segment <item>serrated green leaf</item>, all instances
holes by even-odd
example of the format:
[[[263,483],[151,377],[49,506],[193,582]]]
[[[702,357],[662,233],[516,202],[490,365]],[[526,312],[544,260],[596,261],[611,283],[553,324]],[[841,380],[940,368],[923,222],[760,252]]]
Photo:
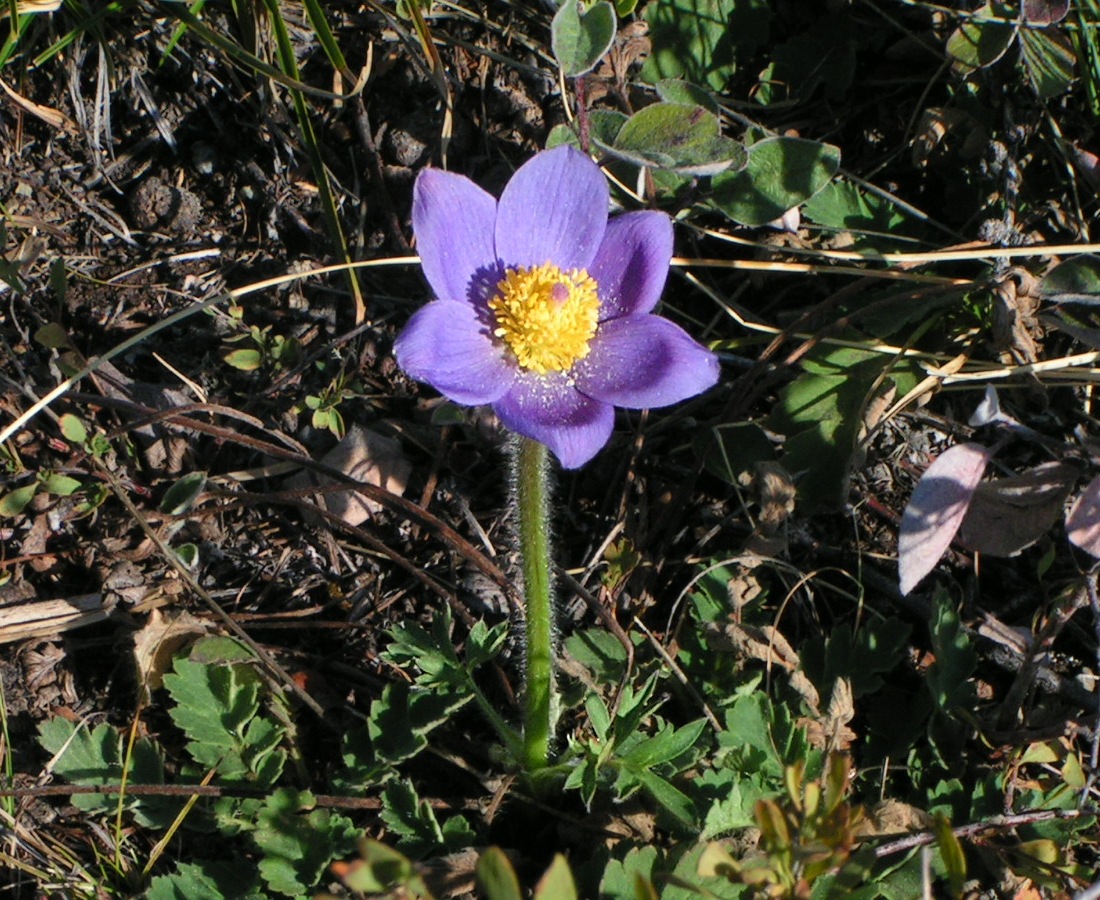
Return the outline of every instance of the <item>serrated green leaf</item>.
[[[1076,56],[1071,39],[1061,29],[1051,28],[1041,30],[1027,28],[1020,30],[1024,64],[1029,78],[1038,95],[1045,100],[1056,97],[1068,89],[1074,78]]]
[[[39,743],[50,753],[58,757],[54,760],[53,771],[57,776],[76,784],[89,785],[103,785],[115,783],[121,778],[120,745],[121,738],[117,730],[105,723],[90,729],[55,716],[40,724],[38,730]]]
[[[0,517],[14,517],[20,515],[36,494],[39,486],[37,481],[14,490],[0,497]]]
[[[835,179],[807,201],[801,211],[804,218],[822,226],[852,235],[856,249],[886,252],[897,250],[907,245],[904,241],[891,239],[890,235],[896,234],[900,238],[909,221],[904,212],[888,199],[872,193],[851,182]]]
[[[421,689],[402,683],[395,683],[385,686],[381,697],[372,702],[367,727],[376,756],[381,761],[393,764],[409,759],[421,752],[427,745],[426,735],[449,719],[453,713],[472,699],[472,695]]]
[[[164,675],[164,684],[175,704],[168,713],[189,739],[187,750],[200,766],[216,769],[224,781],[243,781],[262,786],[272,785],[280,776],[285,760],[285,752],[278,748],[286,731],[283,727],[260,715],[260,686],[257,676],[245,664],[205,663],[183,658],[176,660],[172,673]]]
[[[328,809],[313,809],[315,801],[311,793],[282,788],[275,791],[259,814],[252,838],[263,854],[257,865],[261,876],[270,889],[281,894],[297,897],[317,888],[326,869],[333,860],[348,855],[355,847],[360,831],[351,820]]]
[[[92,729],[55,717],[39,725],[39,744],[56,757],[52,770],[59,777],[73,784],[99,786],[121,784],[124,776],[123,739],[118,730],[103,722]],[[117,794],[77,794],[72,797],[72,804],[83,811],[95,814],[111,814],[121,805],[134,813],[141,825],[165,828],[179,810],[182,801],[160,797],[136,797]],[[125,766],[128,784],[164,784],[163,763],[158,749],[150,740],[142,738],[134,742],[131,755]]]
[[[660,102],[646,107],[632,116],[621,128],[608,152],[634,164],[657,167],[681,174],[701,176],[714,175],[729,169],[737,170],[745,166],[746,149],[738,142],[721,135],[719,119],[702,106],[684,106],[680,104]]]
[[[236,863],[221,861],[177,862],[175,873],[155,877],[144,895],[147,900],[264,900],[264,894],[260,891],[258,879],[254,873]]]
[[[508,622],[502,622],[491,627],[487,626],[483,620],[478,620],[472,627],[467,638],[465,652],[467,666],[472,670],[494,659],[500,652],[508,635]]]
[[[533,900],[576,900],[577,896],[576,887],[569,865],[565,857],[560,853],[555,855],[551,864],[538,883],[535,888]]]
[[[599,896],[603,898],[629,898],[638,896],[635,889],[639,880],[644,883],[652,884],[660,859],[660,854],[655,846],[632,847],[621,860],[613,857],[607,864],[600,880]]]
[[[496,847],[490,847],[478,860],[476,871],[478,882],[487,900],[523,900],[524,895],[521,890],[518,878],[512,865],[503,851]]]
[[[601,0],[582,13],[577,0],[565,0],[554,16],[551,27],[551,48],[565,77],[577,77],[593,70],[609,49],[614,39],[616,28],[615,8],[606,0]]]
[[[739,171],[721,173],[713,178],[713,202],[725,214],[738,223],[753,226],[761,226],[781,217],[785,212],[804,203],[828,185],[840,166],[840,150],[835,146],[805,139],[789,137],[774,137],[761,140],[749,147],[747,164]]]
[[[833,628],[824,642],[807,642],[800,654],[806,671],[823,697],[828,697],[837,678],[846,678],[850,681],[853,698],[857,699],[876,692],[883,684],[882,675],[895,669],[904,660],[905,652],[911,630],[908,624],[898,619],[866,620],[854,634],[850,625],[843,623]]]
[[[59,418],[59,425],[62,435],[69,441],[76,444],[83,444],[87,439],[87,431],[82,421],[77,417],[70,413],[64,413]]]
[[[385,787],[382,794],[381,819],[392,832],[399,837],[397,847],[415,859],[434,851],[451,851],[468,844],[473,835],[462,816],[453,816],[442,828],[430,805],[420,800],[410,781],[393,781]]]

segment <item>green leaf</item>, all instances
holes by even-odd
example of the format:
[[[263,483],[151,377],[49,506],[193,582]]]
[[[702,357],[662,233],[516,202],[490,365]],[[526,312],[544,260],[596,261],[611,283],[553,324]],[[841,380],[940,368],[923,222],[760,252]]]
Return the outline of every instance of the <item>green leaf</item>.
[[[41,345],[49,349],[61,350],[66,349],[75,349],[70,337],[64,327],[55,321],[42,326],[34,332],[34,340]]]
[[[646,107],[634,115],[623,125],[608,152],[635,164],[664,168],[680,174],[703,176],[713,175],[726,170],[743,168],[746,158],[745,148],[738,142],[721,135],[719,118],[703,107],[661,102]]]
[[[1055,266],[1040,282],[1039,289],[1043,298],[1055,303],[1075,301],[1090,304],[1100,304],[1100,257],[1081,255]]]
[[[518,878],[512,865],[503,851],[496,847],[490,847],[478,860],[476,871],[478,882],[485,894],[486,900],[523,900],[524,895],[521,890]]]
[[[201,471],[187,474],[178,480],[166,491],[159,507],[161,512],[170,515],[179,515],[189,510],[206,486],[207,474]]]
[[[768,0],[654,0],[646,5],[645,15],[653,50],[642,71],[642,78],[652,83],[668,78],[682,78],[722,93],[737,70],[738,61],[750,59],[768,38],[772,9]]]
[[[260,812],[252,837],[262,854],[258,864],[259,873],[270,889],[281,894],[297,897],[318,887],[325,870],[334,859],[346,856],[355,848],[359,830],[351,820],[328,809],[313,809],[315,801],[311,793],[281,787],[274,792]]]
[[[449,719],[453,712],[472,699],[471,695],[414,688],[404,683],[398,682],[385,686],[381,697],[372,702],[367,725],[373,747],[378,759],[389,764],[395,764],[411,758],[426,748],[428,742],[426,735]]]
[[[285,752],[279,749],[285,729],[260,715],[259,676],[245,664],[207,663],[181,657],[175,661],[173,672],[164,675],[164,684],[175,704],[169,711],[171,718],[190,740],[186,748],[198,764],[207,768],[216,768],[224,782],[242,781],[268,787],[278,779],[285,761]]]
[[[752,98],[764,107],[809,98],[820,87],[824,87],[828,100],[837,103],[843,102],[848,94],[855,73],[857,44],[847,17],[825,17],[815,22],[811,30],[805,33],[797,34],[777,45],[771,51],[772,62],[761,72],[757,88]]]
[[[554,856],[553,861],[536,886],[532,900],[577,900],[576,886],[567,859],[559,853]]]
[[[122,734],[105,722],[91,729],[55,716],[39,725],[39,742],[46,751],[55,756],[53,771],[59,777],[73,784],[89,786],[120,785],[126,768],[128,782],[132,784],[164,784],[163,764],[158,748],[145,737],[134,742],[131,755],[124,768],[124,748]],[[164,827],[170,823],[182,804],[181,800],[159,797],[136,797],[117,794],[77,794],[72,797],[73,805],[86,812],[101,815],[114,813],[120,806],[133,812],[140,823],[147,826]]]
[[[780,217],[787,211],[804,203],[824,188],[839,169],[840,150],[834,146],[801,138],[775,137],[761,140],[749,147],[747,164],[741,171],[720,173],[713,180],[713,201],[720,210],[736,222],[752,226],[764,225]]]
[[[589,134],[592,144],[602,149],[610,147],[614,142],[620,130],[630,117],[620,111],[596,109],[589,112]],[[547,140],[545,148],[549,149],[564,144],[579,147],[579,137],[573,127],[564,124],[555,126]]]
[[[957,707],[970,708],[974,697],[974,687],[968,680],[976,668],[977,654],[963,628],[958,615],[945,592],[938,591],[935,599],[936,609],[931,626],[932,647],[935,659],[927,672],[925,681],[939,710],[947,714]]]
[[[472,627],[467,638],[465,652],[467,666],[472,670],[494,659],[501,651],[508,635],[508,622],[502,622],[491,627],[487,626],[483,620],[478,620]]]
[[[242,371],[254,371],[260,368],[263,362],[263,354],[259,349],[245,348],[232,351],[225,355],[224,359],[226,363],[235,368]]]
[[[878,354],[853,348],[831,347],[814,350],[804,362],[804,373],[782,391],[780,400],[768,421],[768,428],[788,436],[780,463],[795,477],[801,502],[813,509],[834,509],[846,500],[851,460],[862,423],[862,413],[869,393],[878,382],[888,361]]]
[[[1055,97],[1066,91],[1073,81],[1076,56],[1071,39],[1060,29],[1052,28],[1040,30],[1026,28],[1021,30],[1021,44],[1023,52],[1023,61],[1029,78],[1038,95],[1045,100]]]
[[[64,497],[70,496],[82,487],[82,483],[78,480],[69,476],[57,473],[50,473],[41,479],[41,483],[46,492],[55,496]]]
[[[16,489],[0,497],[0,517],[14,517],[20,515],[33,498],[40,486],[36,481],[32,483]]]
[[[948,879],[951,896],[961,897],[966,879],[966,859],[960,842],[951,829],[950,821],[941,815],[937,815],[934,820],[934,829],[936,837],[936,841]]]
[[[890,235],[897,234],[900,239],[902,230],[909,220],[901,210],[887,199],[871,193],[848,181],[834,180],[806,202],[802,209],[803,217],[821,226],[850,234],[855,240],[853,246],[857,249],[877,250],[883,252],[901,249],[907,242],[891,239]]]
[[[654,801],[680,823],[690,829],[696,829],[698,823],[695,808],[690,798],[664,778],[649,770],[632,768],[631,771]]]
[[[1015,28],[1011,23],[988,20],[995,14],[988,4],[978,10],[973,18],[960,25],[947,40],[946,51],[956,70],[965,73],[989,66],[1001,58],[1009,47],[1015,34]]]
[[[597,739],[601,742],[606,742],[610,733],[612,723],[610,713],[602,698],[597,693],[590,693],[585,700],[585,708]]]
[[[617,638],[605,629],[599,628],[592,628],[575,632],[564,641],[566,652],[590,671],[597,682],[603,684],[613,684],[618,682],[624,674],[627,661],[627,651]]]
[[[650,845],[631,848],[621,860],[613,858],[607,863],[601,878],[599,890],[599,898],[628,898],[640,896],[636,893],[636,885],[640,882],[644,884],[652,884],[660,860],[658,848]]]
[[[706,719],[700,719],[678,729],[664,722],[657,734],[643,741],[624,756],[624,761],[635,767],[648,768],[675,761],[690,750],[694,750],[699,755],[706,748],[700,744],[701,736],[707,725]]]
[[[773,442],[759,425],[749,422],[735,422],[722,424],[699,430],[693,439],[692,446],[697,456],[702,460],[707,471],[730,484],[741,486],[743,477],[753,472],[756,463],[775,459],[775,451]]]
[[[577,77],[593,70],[613,44],[616,28],[615,8],[606,0],[600,0],[582,14],[578,0],[565,0],[553,18],[551,29],[551,43],[553,54],[566,77]]]
[[[393,781],[385,787],[382,793],[382,808],[380,816],[384,824],[398,837],[397,847],[412,857],[417,858],[439,851],[450,852],[470,844],[474,836],[464,818],[460,816],[453,816],[441,827],[430,805],[419,798],[410,781]]]
[[[247,868],[233,862],[217,861],[199,861],[190,863],[178,862],[174,873],[155,877],[144,895],[147,900],[265,900],[257,876]]]
[[[366,894],[384,894],[388,896],[406,896],[411,900],[431,900],[431,896],[412,861],[397,851],[377,841],[364,838],[360,843],[361,861],[351,863],[348,871],[342,878],[348,888]]]
[[[843,623],[833,628],[824,642],[810,641],[803,646],[800,656],[807,674],[814,682],[822,697],[829,697],[837,678],[847,678],[851,684],[853,699],[857,699],[878,691],[883,685],[882,674],[892,671],[902,663],[911,629],[909,625],[898,619],[867,619],[854,634],[850,625]]]
[[[657,82],[655,86],[658,96],[662,101],[692,107],[702,107],[717,116],[720,112],[720,107],[714,96],[706,89],[683,79],[667,78]]]
[[[87,439],[87,431],[84,425],[80,419],[71,413],[65,413],[60,416],[59,421],[59,425],[62,435],[69,441],[76,444],[83,444]]]

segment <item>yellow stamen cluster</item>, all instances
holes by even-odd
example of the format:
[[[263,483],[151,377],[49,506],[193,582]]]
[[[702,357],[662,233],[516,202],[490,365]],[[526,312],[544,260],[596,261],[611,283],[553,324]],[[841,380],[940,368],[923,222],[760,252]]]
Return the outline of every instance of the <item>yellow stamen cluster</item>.
[[[599,306],[597,284],[585,270],[564,271],[549,263],[537,267],[520,267],[507,270],[488,306],[495,316],[496,326],[493,333],[507,345],[521,367],[539,374],[567,370],[589,353],[589,344],[597,329]]]

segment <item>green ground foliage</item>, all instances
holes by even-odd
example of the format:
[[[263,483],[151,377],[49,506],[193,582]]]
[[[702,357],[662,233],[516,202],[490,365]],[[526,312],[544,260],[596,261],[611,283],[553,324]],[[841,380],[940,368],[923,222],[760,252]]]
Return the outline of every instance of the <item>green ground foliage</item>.
[[[738,898],[1097,897],[1099,597],[1096,465],[1100,244],[1092,245],[1100,177],[1100,4],[1092,0],[938,4],[915,0],[644,0],[637,2],[166,0],[3,0],[0,24],[0,639],[0,871],[9,897],[288,898]],[[521,769],[522,618],[500,425],[487,411],[456,408],[398,372],[390,354],[395,333],[428,297],[410,246],[409,205],[416,172],[442,164],[496,192],[532,153],[568,142],[589,152],[606,171],[617,208],[661,208],[676,219],[676,257],[662,311],[719,354],[723,379],[713,391],[672,410],[618,413],[613,441],[588,467],[560,476],[554,506],[560,697],[551,765],[533,775]],[[914,486],[941,451],[965,442],[993,449],[984,488],[970,484],[960,508],[926,487],[944,537],[917,567],[926,577],[906,596],[898,589],[898,536]],[[1046,494],[1028,473],[1054,461],[1062,481]]]

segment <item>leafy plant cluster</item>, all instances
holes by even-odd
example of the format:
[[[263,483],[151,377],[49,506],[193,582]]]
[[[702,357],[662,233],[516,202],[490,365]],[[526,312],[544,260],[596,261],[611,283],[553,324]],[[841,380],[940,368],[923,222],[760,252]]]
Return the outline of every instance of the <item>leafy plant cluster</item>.
[[[549,900],[579,897],[827,897],[858,890],[858,897],[908,898],[921,882],[920,847],[879,852],[892,839],[917,831],[936,877],[955,892],[975,867],[1023,872],[1053,882],[1082,873],[1072,862],[1072,837],[1091,826],[1092,818],[1049,819],[994,843],[964,846],[949,825],[1004,813],[1008,775],[960,771],[958,750],[970,735],[977,653],[944,599],[928,639],[935,659],[919,685],[906,672],[910,627],[875,617],[808,642],[802,651],[803,679],[782,679],[765,692],[762,670],[731,636],[761,634],[769,612],[761,601],[729,614],[729,570],[717,566],[705,574],[691,604],[676,668],[636,639],[633,654],[601,628],[581,630],[564,641],[570,665],[561,720],[569,741],[557,764],[531,784],[516,783],[512,815],[536,824],[545,816],[531,800],[558,794],[566,816],[609,825],[631,809],[637,827],[595,854],[574,846],[574,862],[549,858],[534,896]],[[134,884],[149,877],[146,897],[307,897],[335,876],[352,890],[418,897],[441,896],[424,861],[501,841],[502,834],[459,812],[444,813],[420,795],[413,773],[422,767],[441,731],[468,707],[496,734],[501,762],[514,757],[509,723],[490,695],[491,670],[506,643],[506,626],[475,623],[458,651],[449,615],[443,614],[427,629],[411,622],[394,627],[384,658],[407,677],[388,684],[357,727],[347,728],[325,793],[316,793],[317,768],[307,764],[293,709],[242,644],[228,638],[204,637],[175,659],[163,676],[163,696],[173,728],[154,735],[51,718],[38,735],[56,777],[92,790],[72,796],[75,807],[112,829],[125,850],[102,880]],[[1082,773],[1075,754],[1050,742],[1032,745],[1019,758],[1018,769],[1058,765],[1067,779],[1042,777],[1013,801],[1017,810],[1074,810]],[[515,856],[537,852],[522,841],[477,854],[476,877],[489,900],[520,897]],[[168,866],[166,846],[211,846],[218,851]],[[145,861],[128,833],[131,822],[161,837]],[[338,798],[375,798],[378,812],[363,817]],[[891,759],[904,762],[904,772],[881,784],[882,766]],[[846,725],[858,716],[867,736],[856,750]],[[980,777],[977,791],[964,787],[969,777]],[[700,694],[683,692],[686,677]],[[890,804],[874,802],[885,790]]]

